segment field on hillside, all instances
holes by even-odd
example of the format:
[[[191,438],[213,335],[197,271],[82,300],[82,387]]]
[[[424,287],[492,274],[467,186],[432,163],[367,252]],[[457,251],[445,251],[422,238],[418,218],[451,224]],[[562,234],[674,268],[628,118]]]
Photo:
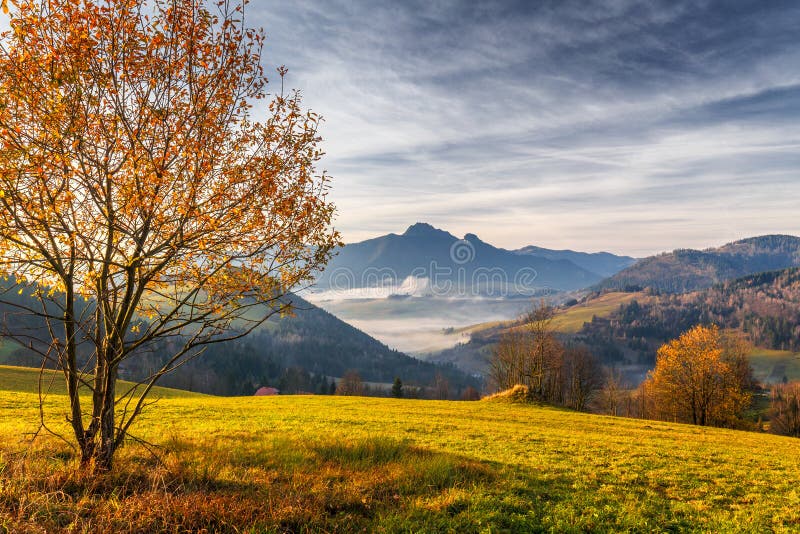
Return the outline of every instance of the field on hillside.
[[[578,333],[582,328],[584,323],[591,322],[593,317],[606,317],[616,310],[623,304],[629,303],[633,300],[646,301],[649,297],[643,293],[609,292],[584,303],[580,303],[563,310],[559,310],[552,322],[552,326],[555,331],[568,334]],[[458,334],[478,334],[500,329],[504,326],[511,326],[515,321],[487,321],[454,330]],[[530,308],[530,302],[526,306]]]
[[[66,385],[60,372],[46,370],[42,373],[41,382],[39,378],[39,370],[29,368],[0,365],[0,392],[9,393],[38,393],[40,386],[44,394],[61,396],[66,395]],[[155,386],[153,390],[154,397],[159,398],[206,398],[206,395],[175,389]],[[117,386],[118,392],[123,392],[136,385],[125,381],[118,381]]]
[[[785,378],[789,381],[800,380],[800,353],[796,353],[789,351],[783,351],[758,348],[750,355],[751,365],[756,379],[765,384],[777,384],[782,382]]]
[[[650,297],[642,293],[633,293],[611,292],[602,295],[585,303],[578,304],[569,308],[555,317],[552,324],[554,331],[570,334],[578,333],[582,328],[584,323],[591,322],[593,317],[606,317],[616,310],[623,304],[627,304],[634,300],[645,301]]]
[[[389,532],[686,531],[796,531],[800,526],[800,493],[795,486],[800,470],[797,440],[761,434],[580,414],[557,409],[492,402],[451,402],[345,397],[304,396],[232,398],[187,395],[162,399],[145,413],[134,433],[157,446],[158,461],[141,445],[132,444],[120,451],[116,470],[106,479],[96,482],[74,475],[74,460],[67,446],[49,437],[29,449],[25,433],[36,429],[35,372],[0,367],[0,531],[121,531],[322,532]],[[45,404],[56,430],[64,430],[63,396],[51,393]]]

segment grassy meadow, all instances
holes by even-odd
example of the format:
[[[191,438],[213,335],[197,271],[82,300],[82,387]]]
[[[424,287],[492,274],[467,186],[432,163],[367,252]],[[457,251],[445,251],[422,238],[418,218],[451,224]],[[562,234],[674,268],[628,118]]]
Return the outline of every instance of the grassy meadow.
[[[37,426],[36,371],[0,367],[0,532],[536,532],[631,531],[789,532],[800,529],[800,492],[795,485],[800,469],[797,440],[762,434],[581,414],[558,409],[498,402],[459,402],[312,396],[224,398],[159,390],[160,400],[143,415],[133,434],[153,445],[132,443],[120,451],[114,472],[99,480],[77,475],[71,449],[56,438],[42,436],[30,446],[30,434]],[[45,411],[54,431],[65,432],[63,395],[55,389],[45,400]]]

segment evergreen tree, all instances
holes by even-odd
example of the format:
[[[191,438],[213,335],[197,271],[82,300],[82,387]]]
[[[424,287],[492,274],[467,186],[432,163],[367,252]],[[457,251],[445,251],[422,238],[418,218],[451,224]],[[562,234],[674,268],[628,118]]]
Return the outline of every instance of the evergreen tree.
[[[393,384],[391,391],[393,397],[398,398],[403,398],[403,385],[401,379],[398,377],[396,377]]]

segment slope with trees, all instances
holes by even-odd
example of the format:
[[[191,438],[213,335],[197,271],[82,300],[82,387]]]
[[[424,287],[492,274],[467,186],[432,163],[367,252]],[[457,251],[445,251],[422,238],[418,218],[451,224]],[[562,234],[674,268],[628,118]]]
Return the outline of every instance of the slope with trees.
[[[579,335],[582,339],[615,344],[638,353],[647,358],[652,357],[658,344],[674,337],[698,324],[716,324],[725,329],[733,329],[745,332],[754,344],[764,348],[793,351],[800,351],[800,269],[789,269],[754,275],[720,284],[706,290],[676,295],[645,295],[620,305],[618,309],[606,317],[597,317],[585,324]]]
[[[763,272],[783,269],[800,266],[800,238],[787,235],[769,235],[737,241],[720,247],[703,250],[682,249],[644,259],[610,277],[593,288],[599,290],[635,290],[649,288],[659,292],[679,293],[704,289],[725,281]]]
[[[718,324],[722,329],[743,331],[756,347],[781,351],[800,352],[800,269],[792,269],[757,274],[719,284],[704,290],[680,294],[658,293],[651,290],[627,293],[603,292],[589,294],[579,302],[559,308],[551,326],[564,343],[573,342],[587,346],[604,365],[627,368],[627,380],[635,385],[645,378],[645,373],[655,365],[656,352],[662,344],[699,324]],[[492,351],[504,333],[523,324],[519,321],[486,325],[473,329],[468,342],[430,356],[431,361],[446,362],[466,368],[475,373],[485,373],[489,370]]]

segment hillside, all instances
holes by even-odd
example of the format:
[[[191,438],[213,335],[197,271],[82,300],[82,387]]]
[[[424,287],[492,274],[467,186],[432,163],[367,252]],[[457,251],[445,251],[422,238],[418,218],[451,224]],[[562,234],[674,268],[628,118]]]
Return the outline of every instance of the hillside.
[[[578,252],[570,250],[553,250],[531,245],[514,251],[515,253],[525,255],[534,256],[556,261],[563,260],[567,260],[584,269],[601,276],[608,277],[612,276],[618,272],[634,264],[637,260],[632,257],[615,255],[607,252],[592,253]]]
[[[654,365],[656,351],[660,345],[698,324],[717,324],[723,328],[739,330],[747,334],[757,348],[751,359],[758,380],[774,383],[786,379],[800,379],[800,368],[796,356],[800,349],[800,269],[796,268],[753,275],[719,284],[707,289],[680,294],[656,294],[651,291],[621,292],[614,291],[590,294],[580,302],[559,310],[551,326],[567,340],[583,343],[607,365],[623,368],[631,384],[637,384]],[[493,347],[504,330],[513,327],[515,323],[485,323],[464,330],[470,334],[470,341],[429,356],[430,360],[455,365],[474,373],[486,372]]]
[[[431,353],[426,356],[429,361],[452,365],[474,374],[484,375],[489,367],[493,347],[503,332],[520,325],[515,319],[511,321],[495,321],[477,324],[454,331],[453,335],[470,337],[453,347]],[[563,337],[570,338],[581,332],[585,324],[597,318],[606,318],[619,309],[621,305],[634,301],[645,302],[649,297],[643,293],[608,292],[586,299],[581,302],[560,309],[552,323],[552,328]],[[620,358],[619,349],[611,342],[593,339],[590,348],[607,363],[617,363]]]
[[[766,271],[771,271],[800,266],[800,238],[786,235],[771,235],[740,240],[720,247],[701,251],[688,249],[683,249],[643,259],[596,285],[594,289],[605,290],[622,290],[651,288],[660,292],[679,293],[707,288],[718,283]]]
[[[791,359],[794,352],[800,351],[800,269],[788,269],[753,275],[719,284],[707,289],[681,294],[661,294],[631,293],[625,302],[606,315],[596,315],[575,334],[592,347],[604,347],[621,362],[652,366],[659,345],[698,324],[716,324],[723,328],[744,331],[757,348],[759,378],[773,382],[780,381],[784,375],[788,378],[800,378]],[[591,307],[601,302],[607,296],[600,294],[589,298],[586,305]],[[773,357],[764,359],[765,349],[771,349]]]
[[[541,288],[561,290],[579,289],[598,282],[602,276],[582,268],[566,259],[549,259],[534,255],[520,254],[493,246],[482,241],[475,234],[466,234],[462,240],[447,232],[423,223],[418,223],[409,227],[402,235],[390,234],[365,241],[346,245],[329,264],[317,283],[318,288],[350,289],[370,287],[390,283],[397,287],[409,276],[428,280],[430,285],[422,291],[437,294],[450,294],[461,291],[468,295],[527,294],[532,290]]]
[[[349,370],[356,370],[365,382],[390,383],[398,376],[408,385],[425,386],[433,384],[437,374],[442,374],[449,381],[454,396],[469,385],[478,386],[478,382],[455,368],[439,366],[424,362],[392,349],[359,330],[293,294],[291,299],[296,307],[295,315],[284,317],[273,316],[265,325],[241,340],[208,346],[203,354],[187,363],[181,371],[165,376],[159,383],[165,386],[219,395],[250,395],[262,385],[275,386],[285,393],[306,392],[329,392],[331,378],[343,376]],[[170,348],[162,347],[152,352],[144,353],[123,363],[120,371],[123,378],[134,380],[161,366]],[[42,363],[35,355],[8,340],[0,341],[0,364],[38,367]],[[12,329],[19,324],[17,320],[9,320],[4,328]],[[15,299],[25,298],[15,293]]]
[[[107,484],[126,488],[106,498],[96,485],[71,475],[74,464],[68,447],[54,438],[43,438],[24,456],[15,454],[28,448],[20,436],[37,428],[36,394],[0,391],[0,463],[0,526],[10,531],[161,531],[172,530],[229,532],[244,531],[410,532],[669,531],[791,531],[800,522],[800,498],[794,488],[800,469],[796,440],[768,435],[660,422],[596,416],[548,408],[492,402],[447,402],[347,397],[193,398],[163,399],[146,411],[134,433],[159,447],[160,463],[134,442],[120,451],[116,470]],[[63,397],[51,395],[45,406],[56,431],[64,430]],[[0,390],[5,370],[0,368]]]
[[[66,396],[66,386],[62,375],[59,371],[46,370],[42,372],[38,369],[23,367],[0,365],[0,391],[9,393],[13,392],[31,394],[37,394],[41,380],[42,390],[47,394]],[[153,398],[163,399],[172,398],[210,398],[206,395],[178,389],[157,386],[152,389]],[[118,388],[124,389],[133,386],[131,382],[119,381]]]

